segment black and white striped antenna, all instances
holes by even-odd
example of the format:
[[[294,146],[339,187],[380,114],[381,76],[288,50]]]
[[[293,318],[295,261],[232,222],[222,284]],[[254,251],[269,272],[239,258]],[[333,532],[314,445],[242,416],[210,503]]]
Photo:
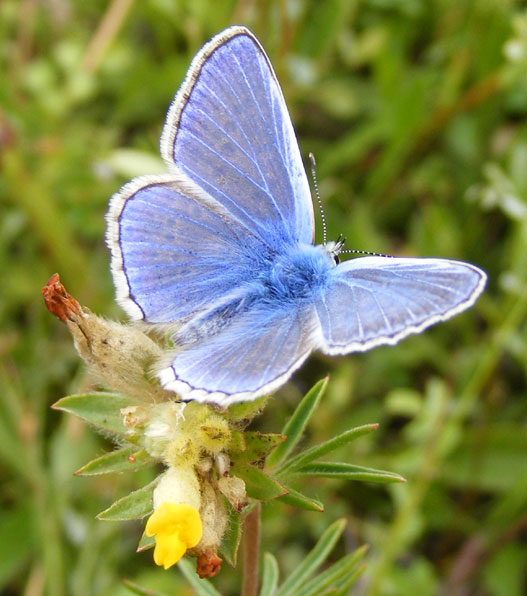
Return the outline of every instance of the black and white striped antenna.
[[[309,156],[314,189],[318,204],[320,212],[322,226],[323,232],[323,245],[325,246],[327,243],[327,231],[325,215],[323,208],[322,201],[319,193],[317,181],[316,176],[316,162],[313,153],[309,153]]]
[[[327,228],[324,210],[318,187],[316,175],[316,163],[314,155],[310,151],[309,155],[313,185],[320,212],[323,234],[323,240],[322,245],[327,246]],[[337,241],[338,249],[338,254],[360,254],[369,256],[388,257],[392,257],[390,255],[355,249],[345,249],[341,248],[347,239],[340,235]]]

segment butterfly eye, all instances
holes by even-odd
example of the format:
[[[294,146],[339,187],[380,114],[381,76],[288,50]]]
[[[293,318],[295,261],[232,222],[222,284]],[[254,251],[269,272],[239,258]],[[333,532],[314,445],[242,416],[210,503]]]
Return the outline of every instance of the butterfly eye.
[[[340,263],[339,254],[343,251],[343,247],[345,243],[345,238],[341,235],[338,236],[337,241],[333,241],[329,242],[325,245],[326,250],[328,251],[334,262],[336,266]]]

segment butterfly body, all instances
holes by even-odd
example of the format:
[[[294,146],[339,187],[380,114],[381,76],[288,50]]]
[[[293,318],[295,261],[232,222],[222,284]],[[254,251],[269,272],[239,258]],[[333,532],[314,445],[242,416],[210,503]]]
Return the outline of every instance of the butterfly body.
[[[340,242],[314,246],[314,217],[308,182],[282,93],[268,59],[256,38],[244,27],[231,27],[210,40],[193,60],[188,73],[169,110],[161,139],[161,152],[169,170],[166,175],[137,177],[112,197],[108,214],[107,242],[112,252],[112,269],[118,301],[132,318],[168,329],[175,347],[157,367],[161,385],[184,397],[226,405],[270,393],[285,382],[315,348],[329,354],[346,354],[396,342],[460,312],[473,304],[485,286],[486,274],[471,264],[441,259],[363,257],[337,264]]]
[[[314,294],[327,284],[329,272],[335,265],[330,253],[323,246],[303,245],[298,245],[290,249],[287,253],[278,255],[270,262],[267,270],[261,279],[264,289],[262,297],[264,301],[272,304],[276,302],[286,304],[290,302],[294,304],[299,304],[304,300],[311,300]]]

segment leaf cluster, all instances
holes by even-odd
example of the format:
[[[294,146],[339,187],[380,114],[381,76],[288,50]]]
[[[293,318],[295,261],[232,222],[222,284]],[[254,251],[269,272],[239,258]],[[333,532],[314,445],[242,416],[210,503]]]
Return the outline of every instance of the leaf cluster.
[[[231,510],[229,527],[219,552],[232,566],[236,566],[243,525],[243,519],[251,510],[255,501],[277,500],[287,505],[310,511],[324,512],[323,503],[289,486],[295,481],[305,483],[310,478],[334,478],[384,483],[405,482],[404,478],[397,474],[350,464],[346,462],[319,462],[320,458],[376,429],[378,424],[370,424],[348,430],[322,443],[296,453],[299,443],[325,392],[328,382],[327,378],[316,383],[300,402],[280,434],[241,430],[248,420],[261,410],[264,402],[235,406],[225,417],[241,429],[233,430],[227,453],[231,461],[230,474],[244,480],[248,497],[253,501],[241,514]],[[158,463],[137,445],[126,444],[127,440],[135,443],[136,437],[130,434],[123,423],[122,410],[135,404],[129,397],[111,393],[95,393],[69,396],[59,400],[53,408],[78,416],[99,429],[118,437],[120,442],[118,448],[97,458],[82,466],[75,474],[82,476],[94,476],[138,470]],[[140,519],[152,513],[152,496],[157,479],[119,499],[99,514],[98,519],[105,521],[122,521]],[[142,535],[137,551],[142,551],[152,547],[155,541]]]

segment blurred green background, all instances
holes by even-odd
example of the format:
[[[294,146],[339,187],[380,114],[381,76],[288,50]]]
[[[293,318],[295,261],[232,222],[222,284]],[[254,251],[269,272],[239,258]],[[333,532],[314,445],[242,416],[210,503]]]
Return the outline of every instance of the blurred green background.
[[[282,504],[264,507],[263,548],[276,554],[284,573],[294,568],[329,523],[341,515],[350,520],[339,554],[368,542],[368,570],[353,593],[373,595],[427,594],[520,596],[527,593],[526,277],[527,273],[527,9],[525,2],[510,0],[213,1],[199,0],[3,0],[0,4],[0,412],[0,590],[3,595],[119,595],[129,593],[120,583],[123,577],[171,594],[191,594],[176,569],[166,572],[153,566],[150,553],[135,555],[141,525],[95,522],[95,514],[146,480],[141,476],[73,478],[73,471],[111,446],[79,421],[49,409],[58,398],[90,387],[65,327],[45,310],[39,290],[55,270],[80,302],[105,317],[125,318],[115,303],[103,235],[107,198],[132,176],[163,170],[157,144],[166,110],[195,52],[213,34],[234,22],[249,26],[261,40],[278,73],[304,155],[315,153],[330,238],[345,234],[348,247],[395,255],[436,256],[468,260],[489,273],[488,289],[473,309],[400,345],[335,360],[314,356],[269,405],[256,427],[277,432],[307,387],[330,371],[331,378],[326,399],[308,433],[317,442],[355,425],[379,421],[380,430],[357,442],[340,460],[399,472],[409,483],[391,487],[336,481],[311,482],[309,492],[326,503],[326,513],[299,513]],[[213,582],[225,594],[237,594],[239,573],[226,568]]]

